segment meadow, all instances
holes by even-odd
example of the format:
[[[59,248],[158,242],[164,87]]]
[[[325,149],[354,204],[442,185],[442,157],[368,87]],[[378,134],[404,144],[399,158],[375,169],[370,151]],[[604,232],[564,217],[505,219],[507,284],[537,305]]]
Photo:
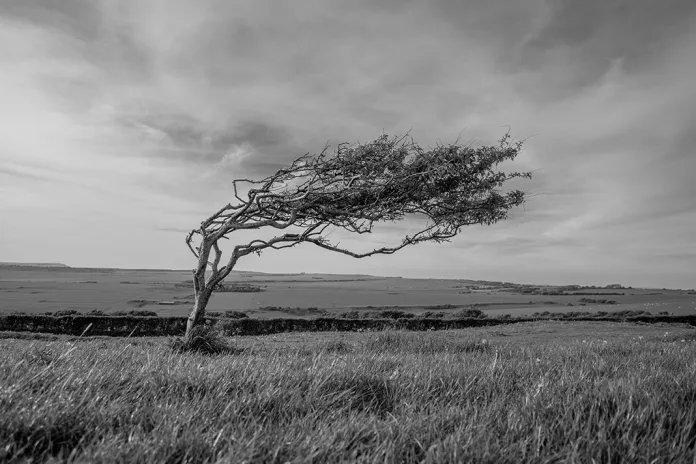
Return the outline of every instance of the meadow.
[[[298,333],[224,339],[229,349],[220,355],[174,352],[169,338],[116,338],[0,333],[0,444],[0,462],[132,462],[511,462],[692,462],[696,437],[696,329],[685,325],[547,321],[483,328],[436,332]]]

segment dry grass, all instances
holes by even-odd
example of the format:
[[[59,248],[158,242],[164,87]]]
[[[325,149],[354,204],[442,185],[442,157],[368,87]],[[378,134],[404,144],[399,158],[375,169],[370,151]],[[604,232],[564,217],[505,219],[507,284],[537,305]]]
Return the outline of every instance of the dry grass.
[[[349,337],[305,337],[303,344],[276,344],[244,340],[245,350],[227,355],[178,354],[163,340],[0,340],[0,444],[0,461],[57,460],[75,462],[587,462],[691,462],[696,438],[696,344],[691,337],[673,334],[539,344],[482,342],[480,331],[459,332],[459,336],[438,332],[415,333],[395,332],[353,334]]]
[[[195,353],[207,355],[229,355],[237,353],[238,349],[232,346],[221,334],[217,328],[206,326],[193,327],[191,339],[187,340],[183,338],[172,338],[169,343],[169,347],[176,353],[182,354],[185,353]]]

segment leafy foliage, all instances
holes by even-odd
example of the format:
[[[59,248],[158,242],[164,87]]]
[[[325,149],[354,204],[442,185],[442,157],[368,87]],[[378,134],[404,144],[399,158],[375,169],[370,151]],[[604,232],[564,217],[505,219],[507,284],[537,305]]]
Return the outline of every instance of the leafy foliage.
[[[532,178],[529,172],[504,172],[498,170],[499,163],[516,159],[522,147],[522,142],[513,143],[508,133],[494,146],[472,147],[458,144],[440,145],[426,150],[407,137],[391,137],[385,134],[370,142],[356,145],[340,144],[332,155],[328,153],[328,146],[319,155],[304,155],[272,175],[258,181],[240,179],[233,181],[236,202],[225,205],[188,234],[186,241],[191,251],[199,260],[194,273],[193,285],[197,299],[191,314],[192,327],[204,320],[203,314],[210,296],[230,273],[240,258],[269,249],[284,249],[303,243],[310,243],[325,249],[358,258],[381,254],[391,254],[407,246],[425,242],[446,242],[460,232],[463,227],[476,224],[489,225],[507,218],[509,210],[524,203],[526,195],[522,190],[502,191],[506,183],[517,178]],[[415,233],[403,237],[399,243],[362,252],[352,251],[328,240],[329,229],[339,229],[358,234],[371,233],[376,223],[400,221],[407,217],[424,220]],[[294,229],[268,239],[257,239],[234,247],[226,264],[222,264],[222,252],[218,242],[236,231],[263,228]],[[244,183],[248,188],[244,199],[238,187]]]

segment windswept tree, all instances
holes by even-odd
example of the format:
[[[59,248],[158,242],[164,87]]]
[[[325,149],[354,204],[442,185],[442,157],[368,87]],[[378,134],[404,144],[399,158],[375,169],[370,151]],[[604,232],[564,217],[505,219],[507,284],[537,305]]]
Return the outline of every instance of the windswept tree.
[[[513,142],[507,133],[497,145],[474,148],[456,143],[424,149],[407,137],[397,138],[384,135],[371,142],[356,145],[340,144],[332,154],[326,147],[320,154],[301,156],[288,166],[259,181],[241,179],[233,181],[235,202],[225,205],[188,234],[186,243],[199,262],[193,273],[195,301],[187,322],[186,339],[191,340],[193,328],[203,323],[206,307],[214,291],[236,266],[240,258],[269,249],[283,249],[306,243],[357,258],[362,258],[378,254],[391,254],[407,246],[423,242],[445,242],[459,233],[464,226],[479,224],[488,225],[507,218],[509,210],[525,202],[525,192],[518,190],[502,191],[504,183],[516,178],[531,178],[530,172],[503,172],[498,170],[499,163],[516,158],[522,147],[521,142]],[[420,221],[421,225],[415,233],[405,236],[393,246],[376,248],[365,252],[352,251],[328,240],[327,232],[336,228],[357,234],[369,234],[377,222],[402,220],[408,217]],[[269,229],[278,231],[274,237],[235,245],[225,262],[220,244],[234,232],[249,229]],[[241,183],[249,187],[245,194],[239,193]]]

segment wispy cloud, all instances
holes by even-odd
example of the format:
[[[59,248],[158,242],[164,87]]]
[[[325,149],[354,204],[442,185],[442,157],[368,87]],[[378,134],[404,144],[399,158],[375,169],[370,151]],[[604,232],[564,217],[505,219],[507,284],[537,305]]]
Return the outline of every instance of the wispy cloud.
[[[17,169],[10,166],[0,166],[0,175],[15,177],[33,180],[38,181],[50,181],[50,178],[45,176],[39,175],[29,172]]]
[[[181,238],[171,232],[188,230],[230,198],[233,177],[262,177],[305,152],[318,152],[327,143],[365,141],[385,132],[402,133],[412,128],[414,138],[425,145],[457,139],[493,143],[510,127],[517,138],[531,137],[515,168],[541,170],[523,187],[535,195],[510,220],[488,228],[472,227],[450,245],[418,247],[399,255],[356,262],[309,248],[269,254],[241,265],[258,270],[305,270],[415,275],[486,277],[513,280],[600,282],[692,286],[696,278],[691,233],[696,227],[696,185],[691,178],[696,169],[696,93],[691,82],[695,70],[696,4],[688,0],[556,1],[534,0],[512,3],[502,0],[415,2],[278,2],[157,1],[13,0],[0,4],[0,182],[4,199],[0,204],[1,230],[0,260],[63,261],[78,265],[181,268],[191,264]],[[409,225],[383,228],[374,242],[396,241]],[[367,238],[340,237],[347,244],[369,248]],[[50,235],[41,225],[53,223]]]

